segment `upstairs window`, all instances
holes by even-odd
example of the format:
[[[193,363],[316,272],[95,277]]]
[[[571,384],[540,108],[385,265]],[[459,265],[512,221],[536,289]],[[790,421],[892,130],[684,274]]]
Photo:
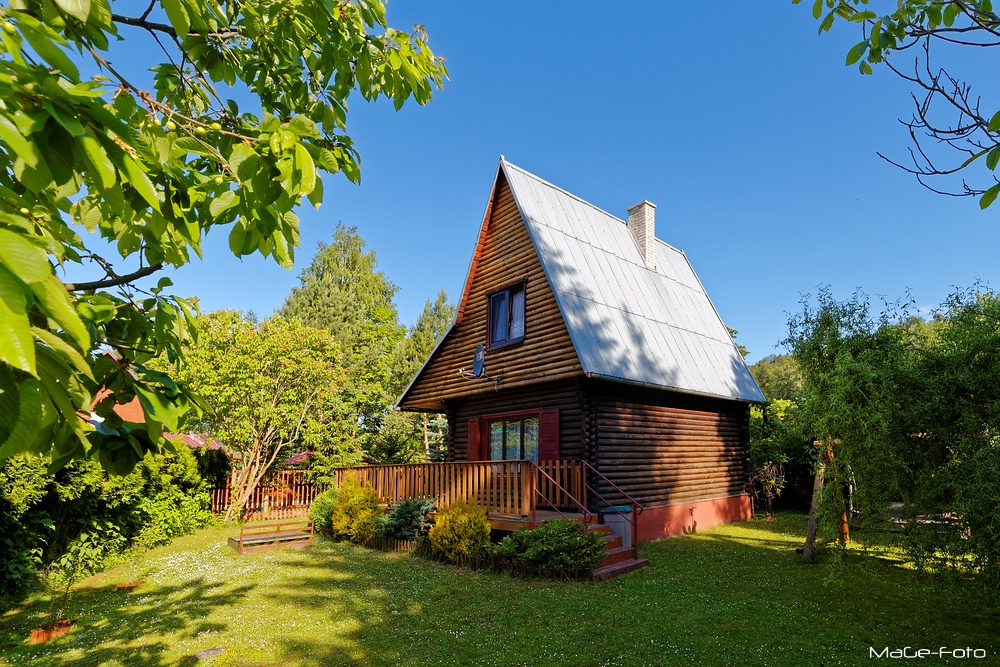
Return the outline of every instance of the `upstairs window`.
[[[525,288],[524,283],[489,295],[489,339],[490,347],[518,342],[524,338],[525,324]]]

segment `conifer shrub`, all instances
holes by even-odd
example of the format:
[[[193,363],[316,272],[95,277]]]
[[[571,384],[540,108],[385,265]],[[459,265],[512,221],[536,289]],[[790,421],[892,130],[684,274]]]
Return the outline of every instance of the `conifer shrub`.
[[[383,513],[378,496],[374,490],[368,487],[362,487],[356,476],[347,474],[337,490],[337,498],[331,518],[331,530],[334,536],[347,539],[360,544],[376,536],[378,532],[377,520]]]
[[[415,541],[426,537],[433,524],[430,514],[435,510],[435,504],[433,500],[409,499],[398,504],[386,515],[378,519],[378,525],[380,534],[387,539]]]
[[[314,528],[319,531],[328,534],[332,532],[332,518],[337,502],[338,496],[336,487],[331,487],[316,496],[310,504],[308,514],[309,518],[314,521]]]
[[[429,531],[428,536],[431,546],[435,552],[450,562],[457,562],[463,557],[481,553],[489,548],[490,540],[490,527],[485,509],[474,503],[469,503],[462,499],[458,499],[449,507],[437,513],[434,525]]]
[[[533,530],[521,529],[505,537],[494,550],[494,557],[519,561],[527,564],[545,566],[556,568],[591,568],[604,556],[605,550],[603,541],[598,533],[584,530],[578,523],[567,520],[553,520]]]

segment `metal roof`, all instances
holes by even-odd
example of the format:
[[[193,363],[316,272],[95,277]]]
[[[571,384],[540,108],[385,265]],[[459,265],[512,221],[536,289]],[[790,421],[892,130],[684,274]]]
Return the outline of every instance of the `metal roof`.
[[[684,253],[657,239],[655,271],[649,269],[624,221],[513,165],[501,158],[500,167],[508,182],[553,291],[586,375],[698,394],[755,402],[766,400]]]

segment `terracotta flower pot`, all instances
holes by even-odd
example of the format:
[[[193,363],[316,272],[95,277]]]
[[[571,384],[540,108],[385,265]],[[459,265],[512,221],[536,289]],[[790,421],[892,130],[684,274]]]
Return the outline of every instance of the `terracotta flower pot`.
[[[43,643],[51,639],[65,635],[76,626],[76,620],[61,620],[56,622],[45,624],[39,628],[33,629],[31,632],[30,644],[36,644]]]
[[[144,582],[140,581],[131,581],[133,582],[121,583],[116,586],[116,591],[121,591],[130,592],[144,585]]]

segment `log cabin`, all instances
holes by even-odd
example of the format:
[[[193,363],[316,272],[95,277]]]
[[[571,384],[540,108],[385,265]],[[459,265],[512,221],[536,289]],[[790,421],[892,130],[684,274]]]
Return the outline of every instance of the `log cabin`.
[[[505,468],[509,478],[529,464],[539,466],[539,479],[548,491],[524,491],[522,518],[535,494],[550,505],[585,507],[592,512],[623,503],[637,514],[632,529],[637,540],[651,540],[751,516],[747,460],[749,406],[765,399],[685,254],[655,237],[655,206],[646,200],[628,209],[625,221],[511,164],[501,157],[453,324],[396,404],[399,410],[446,413],[448,421],[448,457],[452,462],[521,462]]]

